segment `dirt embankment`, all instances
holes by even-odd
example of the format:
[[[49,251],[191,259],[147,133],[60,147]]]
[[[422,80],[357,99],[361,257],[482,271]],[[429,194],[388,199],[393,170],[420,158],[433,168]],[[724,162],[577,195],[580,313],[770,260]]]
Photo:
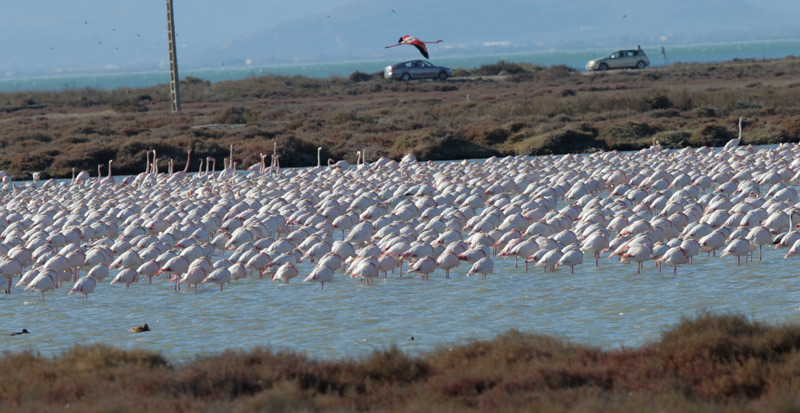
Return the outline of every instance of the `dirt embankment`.
[[[397,158],[412,152],[421,160],[454,159],[523,154],[532,155],[605,150],[631,150],[649,146],[656,137],[664,147],[718,146],[737,136],[737,118],[745,116],[743,145],[800,141],[800,117],[796,99],[800,91],[800,66],[795,58],[775,60],[737,60],[720,64],[677,64],[667,67],[585,74],[560,65],[547,68],[501,62],[470,71],[455,69],[456,77],[447,81],[388,81],[375,74],[355,73],[348,78],[313,79],[302,77],[270,76],[214,83],[192,77],[182,83],[183,111],[171,114],[168,86],[116,90],[71,89],[60,92],[21,92],[0,94],[0,169],[25,180],[37,170],[45,177],[69,177],[72,169],[96,171],[98,166],[114,159],[114,173],[129,174],[144,171],[146,151],[156,148],[162,172],[172,159],[176,170],[184,170],[187,148],[194,150],[189,170],[198,170],[202,158],[213,157],[221,164],[233,144],[233,159],[240,167],[257,163],[260,153],[271,153],[276,143],[283,166],[316,165],[317,146],[323,148],[322,164],[330,158],[355,162],[357,150],[366,153],[367,162],[382,156]]]

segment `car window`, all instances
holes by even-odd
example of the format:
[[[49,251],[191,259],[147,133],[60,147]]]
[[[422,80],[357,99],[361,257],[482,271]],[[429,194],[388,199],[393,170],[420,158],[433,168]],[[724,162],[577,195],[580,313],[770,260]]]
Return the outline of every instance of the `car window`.
[[[425,67],[433,67],[433,65],[429,62],[424,62],[421,64]]]
[[[406,62],[404,66],[408,68],[411,67],[412,67],[412,62]]]

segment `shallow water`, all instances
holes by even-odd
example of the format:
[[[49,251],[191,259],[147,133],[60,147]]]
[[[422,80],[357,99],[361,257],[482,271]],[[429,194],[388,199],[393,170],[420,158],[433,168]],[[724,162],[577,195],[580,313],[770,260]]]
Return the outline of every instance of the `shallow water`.
[[[495,271],[484,282],[477,276],[466,277],[467,264],[451,270],[450,280],[438,269],[427,281],[389,272],[389,278],[366,285],[337,271],[335,281],[321,290],[319,284],[301,282],[315,265],[306,261],[299,265],[300,275],[288,284],[270,283],[268,279],[248,278],[225,285],[222,294],[216,285],[174,291],[165,277],[155,277],[151,286],[146,279],[129,287],[108,284],[110,277],[100,283],[86,302],[71,294],[67,285],[44,296],[14,286],[12,294],[0,296],[0,315],[5,333],[27,328],[32,334],[0,337],[4,349],[12,351],[31,349],[54,356],[76,344],[102,343],[125,348],[141,348],[162,352],[170,361],[181,362],[230,349],[247,350],[260,346],[303,353],[316,358],[352,358],[394,345],[411,354],[443,348],[472,339],[488,339],[510,329],[549,335],[609,349],[642,345],[659,339],[661,333],[681,320],[704,311],[742,314],[759,321],[779,323],[800,321],[800,282],[794,272],[795,259],[783,259],[786,250],[766,246],[763,259],[737,266],[736,258],[697,256],[692,265],[680,266],[676,277],[667,267],[661,272],[649,261],[639,276],[634,265],[602,257],[598,268],[588,256],[572,275],[568,268],[546,273],[540,268],[514,268],[514,259],[495,258]],[[131,334],[127,329],[147,322],[153,331]]]

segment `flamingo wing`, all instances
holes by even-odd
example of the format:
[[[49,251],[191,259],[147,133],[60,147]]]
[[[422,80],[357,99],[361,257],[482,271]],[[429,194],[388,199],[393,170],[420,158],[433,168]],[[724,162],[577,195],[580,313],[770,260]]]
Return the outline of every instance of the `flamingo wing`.
[[[426,47],[424,42],[423,42],[419,40],[415,39],[408,43],[416,47],[423,56],[427,59],[429,58],[429,55]]]

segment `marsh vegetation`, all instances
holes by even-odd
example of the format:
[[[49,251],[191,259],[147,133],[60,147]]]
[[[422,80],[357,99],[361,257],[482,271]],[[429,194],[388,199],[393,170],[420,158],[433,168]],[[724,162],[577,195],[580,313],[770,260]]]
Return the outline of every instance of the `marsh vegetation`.
[[[302,77],[271,76],[213,83],[193,77],[182,82],[183,112],[170,113],[168,86],[135,89],[68,89],[57,92],[35,91],[0,94],[0,168],[19,178],[30,179],[31,172],[40,171],[43,177],[70,177],[71,168],[91,171],[113,159],[116,174],[142,173],[147,149],[157,149],[162,172],[172,158],[178,171],[184,167],[186,149],[192,148],[195,155],[189,170],[197,170],[200,160],[211,155],[219,161],[228,155],[229,145],[234,144],[234,159],[240,167],[252,165],[277,142],[283,167],[316,165],[316,147],[323,147],[323,165],[328,158],[355,163],[357,150],[364,150],[369,162],[385,155],[395,159],[412,152],[422,161],[525,154],[530,155],[607,150],[631,150],[649,146],[655,136],[665,147],[720,146],[737,134],[738,116],[747,116],[743,145],[800,141],[800,111],[798,103],[800,65],[795,57],[777,60],[737,60],[715,64],[676,64],[666,67],[584,74],[564,66],[543,67],[500,62],[468,71],[459,68],[449,81],[388,81],[375,74],[355,73],[347,78],[335,77],[320,79]]]
[[[156,352],[120,349],[101,345],[80,345],[49,359],[33,352],[5,353],[0,360],[0,409],[7,411],[146,411],[573,411],[796,411],[800,406],[800,369],[800,326],[768,326],[737,315],[700,314],[665,331],[659,341],[642,347],[605,350],[532,333],[509,331],[490,340],[471,342],[440,349],[429,354],[409,355],[395,348],[379,349],[360,359],[338,360],[318,360],[288,351],[275,352],[266,348],[204,356],[182,365],[174,365]]]

